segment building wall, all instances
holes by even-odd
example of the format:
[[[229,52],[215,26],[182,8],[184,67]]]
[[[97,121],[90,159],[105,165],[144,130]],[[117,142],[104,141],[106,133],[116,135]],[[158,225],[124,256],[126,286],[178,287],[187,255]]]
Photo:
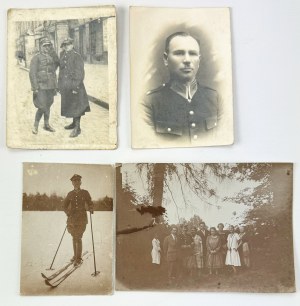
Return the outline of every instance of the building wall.
[[[74,49],[81,54],[85,62],[93,64],[107,64],[107,20],[105,19],[99,18],[94,20],[90,19],[56,21],[50,21],[18,22],[16,27],[19,37],[16,42],[16,51],[22,51],[26,57],[26,66],[28,67],[34,54],[39,51],[39,42],[42,37],[48,37],[51,41],[57,54],[59,55],[61,51],[61,44],[65,38],[70,37],[74,39]]]

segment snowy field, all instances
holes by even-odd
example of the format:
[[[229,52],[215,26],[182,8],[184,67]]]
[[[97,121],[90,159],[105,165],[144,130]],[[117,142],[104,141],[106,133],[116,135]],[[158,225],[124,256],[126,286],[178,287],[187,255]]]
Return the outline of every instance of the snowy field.
[[[57,288],[53,288],[46,286],[40,272],[50,275],[66,264],[73,255],[72,240],[71,235],[66,231],[60,248],[57,254],[53,267],[56,270],[50,271],[45,270],[50,266],[62,235],[66,225],[66,217],[64,212],[23,212],[22,237],[21,281],[20,292],[24,295],[78,295],[109,294],[112,290],[112,278],[113,240],[112,229],[113,216],[112,212],[95,212],[92,216],[97,270],[101,272],[97,277],[90,276],[94,271],[94,265],[90,221],[83,236],[83,251],[89,251],[87,259],[83,262],[82,266],[72,274],[61,284]]]

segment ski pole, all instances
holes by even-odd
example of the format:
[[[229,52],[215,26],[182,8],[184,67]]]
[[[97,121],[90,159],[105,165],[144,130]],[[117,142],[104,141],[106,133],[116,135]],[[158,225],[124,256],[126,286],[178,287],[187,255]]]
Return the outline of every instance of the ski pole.
[[[57,249],[51,264],[50,266],[51,267],[45,270],[55,270],[51,268],[53,267],[52,266],[53,264],[59,249],[64,236],[67,228],[67,225],[65,228],[62,236]]]
[[[93,250],[94,266],[94,271],[95,269],[94,273],[90,274],[95,277],[96,276],[101,272],[99,271],[97,271],[96,268],[95,252],[94,243],[93,233],[92,218],[92,214],[90,211],[90,215],[91,231],[92,240]]]

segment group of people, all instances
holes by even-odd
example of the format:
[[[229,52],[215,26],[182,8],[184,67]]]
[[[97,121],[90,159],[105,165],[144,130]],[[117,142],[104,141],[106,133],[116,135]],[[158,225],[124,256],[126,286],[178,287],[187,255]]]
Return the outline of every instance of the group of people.
[[[183,278],[190,277],[194,279],[199,279],[202,273],[217,274],[223,271],[228,271],[237,272],[238,267],[250,268],[250,257],[249,236],[246,232],[244,226],[236,228],[231,224],[226,232],[224,229],[224,225],[221,223],[218,224],[217,228],[213,227],[208,231],[204,222],[202,222],[199,229],[193,226],[190,231],[187,225],[184,225],[180,234],[178,233],[178,229],[175,225],[171,229],[171,234],[164,238],[162,248],[157,234],[152,241],[152,263],[159,266],[161,262],[161,254],[163,254],[168,266],[168,277],[169,283],[178,278]]]
[[[44,117],[44,130],[52,133],[56,130],[49,124],[50,114],[50,109],[54,101],[54,97],[57,93],[61,93],[61,116],[74,119],[71,123],[64,128],[68,130],[72,130],[70,137],[76,137],[81,133],[80,120],[83,115],[90,110],[87,93],[83,82],[84,78],[84,63],[79,53],[74,50],[73,43],[73,39],[67,38],[62,42],[61,47],[62,51],[59,58],[56,53],[50,40],[46,36],[40,40],[40,51],[31,59],[29,76],[33,93],[33,102],[37,110],[35,116],[34,124],[32,130],[32,134],[38,134],[39,121]],[[59,75],[57,80],[56,70],[59,68]]]

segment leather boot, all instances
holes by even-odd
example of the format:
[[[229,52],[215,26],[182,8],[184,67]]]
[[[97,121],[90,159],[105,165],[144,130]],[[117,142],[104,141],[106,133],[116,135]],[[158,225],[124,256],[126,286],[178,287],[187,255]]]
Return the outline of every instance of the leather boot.
[[[76,136],[80,135],[81,131],[80,126],[80,117],[76,118],[73,119],[75,123],[75,127],[71,133],[70,136],[71,138],[78,137]]]
[[[37,133],[38,135],[38,126],[34,125],[32,129],[32,133],[36,135]]]
[[[70,124],[64,127],[66,130],[74,129],[75,127],[75,123],[73,119],[73,122]]]
[[[76,245],[76,258],[74,264],[74,266],[79,266],[82,262],[82,240],[80,239],[78,239]]]
[[[43,128],[45,130],[51,132],[55,132],[55,129],[48,124],[50,123],[46,124],[45,124]]]
[[[76,260],[76,248],[77,250],[76,245],[76,241],[73,237],[73,249],[74,255],[70,260],[73,264]]]

